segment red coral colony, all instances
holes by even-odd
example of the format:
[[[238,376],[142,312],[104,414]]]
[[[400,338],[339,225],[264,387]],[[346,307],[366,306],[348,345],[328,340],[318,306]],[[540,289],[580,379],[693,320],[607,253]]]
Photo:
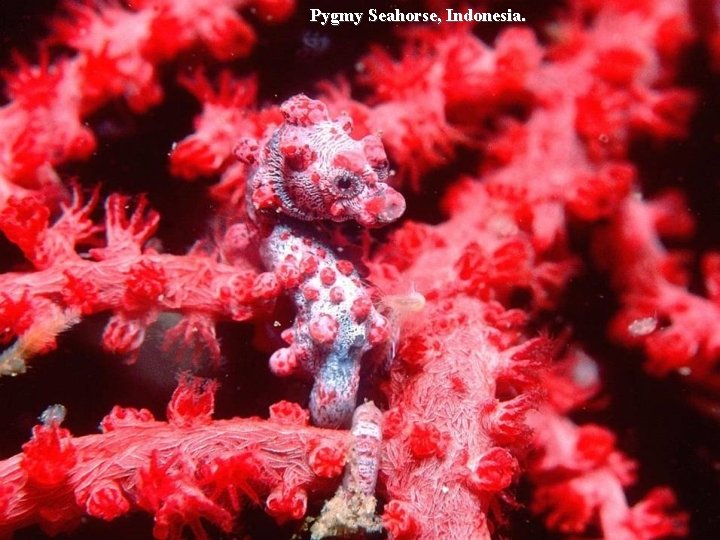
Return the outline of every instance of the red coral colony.
[[[720,4],[711,0],[400,1],[391,3],[267,0],[33,0],[0,7],[3,96],[0,122],[0,538],[363,538],[468,540],[498,538],[716,539],[720,520],[720,188]]]

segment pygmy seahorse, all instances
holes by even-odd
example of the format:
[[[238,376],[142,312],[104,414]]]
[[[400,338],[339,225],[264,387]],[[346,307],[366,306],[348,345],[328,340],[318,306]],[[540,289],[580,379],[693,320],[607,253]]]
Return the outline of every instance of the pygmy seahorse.
[[[315,380],[310,399],[311,416],[316,425],[333,427],[348,426],[355,408],[362,356],[371,348],[386,341],[391,331],[389,321],[377,311],[353,263],[341,258],[317,223],[353,220],[366,227],[376,227],[396,221],[405,210],[404,197],[387,184],[389,169],[386,153],[378,136],[369,134],[360,140],[351,139],[352,121],[346,114],[332,120],[324,103],[300,94],[289,99],[280,107],[285,121],[263,141],[243,139],[236,148],[236,157],[252,167],[246,191],[248,215],[257,228],[263,265],[280,277],[292,296],[296,309],[295,323],[281,334],[288,346],[277,350],[269,359],[273,373],[284,376],[300,370],[313,375]]]

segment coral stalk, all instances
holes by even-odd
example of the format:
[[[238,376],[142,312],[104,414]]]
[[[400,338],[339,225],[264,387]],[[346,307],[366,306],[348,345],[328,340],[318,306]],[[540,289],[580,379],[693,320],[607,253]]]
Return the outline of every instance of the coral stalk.
[[[177,389],[168,408],[168,422],[156,421],[149,411],[116,407],[102,422],[103,434],[73,437],[52,414],[33,430],[33,439],[23,447],[23,453],[0,462],[0,534],[4,535],[36,522],[49,534],[72,530],[83,514],[109,520],[141,509],[155,516],[154,538],[180,539],[184,527],[189,527],[197,538],[207,538],[200,521],[205,519],[227,533],[234,528],[236,514],[246,502],[265,504],[266,510],[278,520],[299,519],[304,516],[308,497],[331,492],[339,482],[346,451],[354,438],[351,432],[308,427],[306,414],[296,405],[285,402],[272,406],[270,420],[248,419],[212,420],[214,384],[186,378]]]
[[[9,239],[16,242],[38,269],[33,272],[6,273],[1,276],[0,337],[5,344],[16,337],[20,340],[38,342],[42,345],[25,346],[5,353],[2,360],[3,371],[22,371],[29,356],[53,349],[55,335],[71,321],[96,313],[111,311],[113,316],[106,327],[103,342],[107,349],[133,359],[144,339],[146,328],[164,311],[180,313],[188,317],[180,325],[189,324],[198,330],[187,345],[203,345],[218,361],[219,349],[214,334],[214,322],[220,319],[246,320],[270,298],[262,285],[268,276],[260,274],[245,260],[234,257],[232,265],[222,261],[221,246],[216,254],[195,251],[183,256],[160,254],[145,245],[157,227],[159,216],[147,208],[143,198],[132,212],[128,212],[129,198],[112,195],[106,200],[105,242],[86,253],[78,252],[78,245],[94,242],[94,235],[100,230],[88,218],[95,200],[84,206],[80,202],[80,195],[76,192],[76,203],[51,225],[48,221],[49,209],[37,198],[11,199],[0,217],[0,227]],[[234,236],[230,230],[227,239]]]

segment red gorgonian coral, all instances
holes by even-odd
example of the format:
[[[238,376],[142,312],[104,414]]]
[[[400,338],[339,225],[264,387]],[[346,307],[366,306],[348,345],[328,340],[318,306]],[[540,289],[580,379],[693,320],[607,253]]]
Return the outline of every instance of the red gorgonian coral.
[[[76,533],[108,537],[200,538],[385,537],[392,539],[538,538],[544,529],[562,537],[645,539],[710,535],[712,503],[720,500],[715,471],[719,383],[720,268],[715,207],[720,201],[710,166],[697,173],[687,162],[712,156],[720,118],[709,113],[717,99],[717,8],[701,0],[565,0],[543,9],[531,3],[418,1],[390,7],[352,3],[341,9],[356,12],[435,12],[441,24],[361,22],[313,23],[307,13],[318,6],[284,0],[164,1],[107,2],[63,0],[49,12],[42,37],[11,34],[7,42],[22,49],[3,68],[5,102],[0,108],[0,395],[5,413],[0,475],[0,536]],[[521,11],[523,24],[492,23],[492,12]],[[448,11],[467,15],[461,24],[446,21]],[[67,368],[80,355],[86,372]],[[171,398],[169,383],[182,372]],[[699,506],[699,492],[714,494]]]

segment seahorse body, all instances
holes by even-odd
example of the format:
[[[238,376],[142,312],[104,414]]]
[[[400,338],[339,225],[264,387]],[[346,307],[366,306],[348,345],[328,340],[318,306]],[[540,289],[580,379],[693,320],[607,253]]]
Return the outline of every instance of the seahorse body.
[[[315,376],[315,382],[310,399],[311,414],[315,425],[338,427],[348,425],[355,407],[362,356],[371,348],[387,340],[390,333],[389,322],[375,308],[352,263],[339,257],[326,236],[313,222],[354,220],[366,227],[382,226],[399,218],[406,208],[403,197],[387,184],[388,161],[380,139],[373,134],[357,140],[351,138],[352,122],[346,115],[332,121],[324,103],[297,94],[281,106],[285,122],[262,143],[249,138],[242,140],[235,151],[238,158],[254,167],[254,173],[249,177],[246,196],[249,216],[257,226],[261,240],[260,253],[265,266],[277,274],[291,291],[297,312],[294,325],[281,334],[289,346],[275,351],[270,360],[271,370],[282,376],[301,370]]]

